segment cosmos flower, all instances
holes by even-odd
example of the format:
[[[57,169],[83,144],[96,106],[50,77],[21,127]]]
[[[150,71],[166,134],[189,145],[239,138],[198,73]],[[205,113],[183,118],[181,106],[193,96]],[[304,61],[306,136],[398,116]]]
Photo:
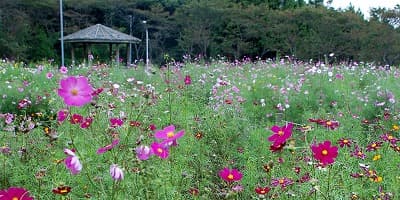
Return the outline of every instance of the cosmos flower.
[[[151,145],[152,152],[157,156],[161,158],[161,159],[165,159],[168,158],[169,154],[169,149],[165,145],[157,143],[158,142],[153,142]]]
[[[69,106],[75,106],[80,107],[88,103],[92,100],[92,95],[93,89],[88,80],[86,77],[78,77],[70,76],[60,81],[60,87],[58,90],[58,95],[63,98],[65,104]]]
[[[83,121],[83,116],[79,114],[73,114],[70,119],[70,123],[73,124],[81,124]]]
[[[84,119],[81,124],[80,127],[85,129],[89,128],[93,121],[93,118],[92,117],[88,117]]]
[[[154,135],[156,139],[161,139],[163,140],[162,143],[166,143],[167,144],[171,142],[172,142],[173,147],[174,146],[178,145],[177,144],[176,140],[180,138],[186,133],[182,130],[176,133],[174,133],[175,131],[175,126],[173,125],[169,125],[171,126],[166,127],[162,130],[160,130],[156,131]]]
[[[61,110],[57,112],[57,121],[60,123],[64,121],[67,117],[69,113],[70,112],[66,109],[61,109]]]
[[[294,182],[294,181],[288,178],[284,177],[280,178],[276,178],[272,179],[271,185],[276,187],[277,186],[281,186],[282,189],[284,189],[288,186],[293,184]]]
[[[110,174],[113,179],[117,181],[119,181],[123,179],[124,177],[124,175],[122,169],[115,164],[112,164],[110,167]]]
[[[320,143],[317,145],[315,144],[311,145],[311,149],[313,153],[315,159],[321,162],[323,166],[324,165],[328,165],[334,163],[335,158],[338,156],[338,147],[334,146],[331,146],[331,142],[327,140],[322,143]]]
[[[98,149],[96,153],[98,154],[102,154],[110,150],[115,147],[115,146],[119,144],[120,140],[118,139],[114,139],[116,140],[113,140],[111,144],[105,146]]]
[[[59,70],[59,72],[63,74],[67,74],[68,72],[68,68],[64,66],[61,66]]]
[[[288,123],[287,125],[281,127],[274,125],[276,126],[271,127],[271,131],[272,131],[275,133],[269,137],[268,140],[273,143],[274,146],[278,146],[285,143],[287,139],[291,137],[292,133],[293,124],[292,123]]]
[[[241,172],[236,169],[233,169],[225,168],[219,171],[219,176],[224,180],[228,182],[239,181],[242,179],[243,175]]]
[[[109,119],[111,126],[112,128],[113,126],[113,128],[122,126],[124,122],[123,121],[122,119],[118,118],[112,118],[110,119]]]
[[[255,192],[260,195],[264,195],[268,194],[271,189],[271,187],[270,189],[267,185],[266,187],[259,187],[255,188]]]
[[[186,75],[184,81],[185,85],[190,85],[192,83],[190,75]]]
[[[351,156],[354,157],[356,157],[361,159],[365,159],[366,157],[366,156],[363,152],[359,147],[357,144],[354,148],[354,151],[351,152]]]
[[[79,159],[72,150],[68,149],[64,149],[64,153],[68,155],[68,156],[64,161],[64,165],[65,163],[66,168],[70,170],[71,174],[75,175],[79,173],[82,169],[82,165]]]
[[[368,144],[366,148],[366,151],[375,151],[379,149],[382,145],[382,142],[373,142],[369,144]]]
[[[350,147],[352,143],[353,143],[351,139],[347,138],[342,138],[338,140],[338,143],[341,148],[346,147],[344,146],[349,147]]]
[[[135,151],[138,159],[141,160],[145,160],[149,159],[149,158],[153,153],[152,148],[151,148],[147,146],[142,145],[137,147],[136,147]]]
[[[33,197],[29,196],[29,192],[26,189],[17,187],[10,187],[10,188],[2,190],[0,190],[0,199],[9,200],[31,200],[35,199]]]
[[[56,187],[58,188],[53,188],[52,191],[55,195],[56,194],[65,195],[69,193],[70,191],[71,193],[71,188],[70,186],[66,186],[62,185],[60,186]]]

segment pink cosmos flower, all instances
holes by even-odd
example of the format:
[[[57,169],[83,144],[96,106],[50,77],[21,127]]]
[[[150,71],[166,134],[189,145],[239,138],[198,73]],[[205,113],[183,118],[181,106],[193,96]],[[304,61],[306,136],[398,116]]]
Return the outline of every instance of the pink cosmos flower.
[[[63,66],[61,66],[59,70],[59,72],[63,74],[67,74],[68,72],[68,71],[67,67]]]
[[[291,123],[289,123],[285,126],[280,127],[275,125],[276,126],[271,127],[271,131],[272,131],[275,133],[269,137],[268,140],[273,143],[274,146],[278,146],[281,144],[285,143],[287,139],[291,137],[292,133],[293,124]]]
[[[271,184],[271,185],[276,187],[277,186],[281,186],[282,189],[284,189],[288,186],[293,184],[294,182],[293,180],[289,178],[284,177],[282,178],[276,178],[272,179]]]
[[[182,137],[182,136],[186,133],[182,130],[176,133],[174,133],[175,129],[175,126],[173,125],[169,125],[171,126],[166,127],[162,130],[159,130],[154,133],[155,138],[161,139],[163,140],[162,143],[169,144],[171,141],[173,146],[174,146],[178,145],[177,144],[176,140]]]
[[[93,118],[92,117],[88,117],[84,119],[81,124],[80,127],[85,129],[89,128],[93,121]]]
[[[111,144],[105,146],[98,149],[96,153],[98,154],[102,154],[110,150],[115,147],[115,146],[119,144],[120,140],[118,139],[114,139],[116,140],[113,140]]]
[[[109,119],[109,120],[112,128],[113,126],[114,128],[117,127],[122,126],[124,122],[123,121],[122,119],[118,118],[113,118]]]
[[[153,142],[151,145],[152,152],[156,155],[162,159],[164,159],[168,158],[169,154],[169,150],[168,147],[162,144],[156,143],[158,142]]]
[[[74,175],[78,174],[82,169],[82,165],[79,159],[72,150],[68,149],[64,149],[64,153],[68,155],[68,156],[64,161],[66,168],[70,170],[71,174]]]
[[[0,199],[3,200],[33,200],[34,198],[30,196],[29,197],[29,193],[26,189],[17,187],[10,187],[10,188],[2,190],[0,190]]]
[[[50,79],[53,77],[53,73],[49,72],[46,74],[46,76],[49,80]]]
[[[124,177],[124,175],[122,169],[115,164],[112,164],[110,167],[110,174],[113,179],[117,181],[119,181],[123,179]]]
[[[192,83],[190,75],[186,75],[184,81],[185,85],[190,85]]]
[[[60,123],[64,121],[67,117],[69,113],[70,112],[66,109],[60,109],[62,110],[58,111],[57,116],[57,121]]]
[[[317,144],[319,145],[313,144],[311,147],[311,149],[313,153],[315,159],[320,161],[322,164],[323,165],[328,165],[334,163],[335,158],[338,156],[338,147],[336,146],[331,146],[331,142],[327,140],[322,143]]]
[[[92,100],[92,95],[93,89],[88,80],[86,77],[77,77],[71,76],[69,77],[61,80],[60,83],[60,87],[58,90],[58,95],[63,98],[65,104],[69,106],[75,106],[79,107],[84,105],[88,103]]]
[[[135,151],[136,151],[137,158],[140,160],[146,160],[150,158],[150,157],[153,153],[152,148],[151,148],[147,146],[142,145],[137,147],[136,147]]]
[[[225,168],[219,171],[219,176],[224,180],[228,182],[239,181],[242,179],[243,175],[241,172],[236,169],[233,169]]]

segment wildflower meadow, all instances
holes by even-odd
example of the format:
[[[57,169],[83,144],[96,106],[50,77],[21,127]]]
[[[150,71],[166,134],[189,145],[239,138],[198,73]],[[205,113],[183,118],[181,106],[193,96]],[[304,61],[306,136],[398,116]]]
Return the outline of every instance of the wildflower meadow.
[[[280,60],[251,60],[246,58],[231,63],[221,58],[206,62],[200,59],[177,62],[171,59],[164,65],[146,74],[143,63],[130,67],[101,64],[66,67],[55,66],[50,63],[21,63],[4,60],[0,61],[0,166],[0,200],[56,199],[245,199],[312,199],[316,200],[345,199],[400,199],[400,108],[397,102],[400,95],[400,70],[395,67],[389,68],[361,62],[329,64],[296,62],[286,57]]]

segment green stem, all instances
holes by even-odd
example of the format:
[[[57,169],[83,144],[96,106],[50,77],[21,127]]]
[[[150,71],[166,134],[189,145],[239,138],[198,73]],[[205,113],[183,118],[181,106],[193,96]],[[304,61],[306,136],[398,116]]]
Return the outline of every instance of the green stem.
[[[3,156],[3,178],[4,184],[3,182],[3,187],[6,187],[6,159],[4,154]]]
[[[168,63],[167,66],[167,87],[168,97],[169,119],[169,124],[173,123],[172,122],[172,107],[171,98],[171,94],[172,90],[171,92],[170,81],[170,67]]]
[[[326,195],[327,193],[327,198],[330,199],[330,182],[331,176],[330,178],[331,170],[331,166],[328,166],[328,180],[327,187],[327,191]]]

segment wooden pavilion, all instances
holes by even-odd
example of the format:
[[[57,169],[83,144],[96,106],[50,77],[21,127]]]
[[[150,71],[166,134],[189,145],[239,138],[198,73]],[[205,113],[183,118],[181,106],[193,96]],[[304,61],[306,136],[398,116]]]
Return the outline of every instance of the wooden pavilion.
[[[127,34],[118,31],[108,27],[100,24],[95,25],[91,26],[71,34],[64,37],[64,42],[72,44],[71,53],[72,65],[76,64],[75,63],[75,49],[78,45],[76,44],[83,44],[84,52],[87,52],[87,56],[91,54],[91,44],[109,44],[110,54],[110,58],[112,58],[113,44],[115,45],[115,62],[119,64],[120,56],[120,51],[119,49],[121,44],[127,44],[127,55],[131,55],[132,49],[130,44],[135,44],[140,42],[141,40],[137,38]],[[127,65],[131,64],[130,56],[127,56]]]

